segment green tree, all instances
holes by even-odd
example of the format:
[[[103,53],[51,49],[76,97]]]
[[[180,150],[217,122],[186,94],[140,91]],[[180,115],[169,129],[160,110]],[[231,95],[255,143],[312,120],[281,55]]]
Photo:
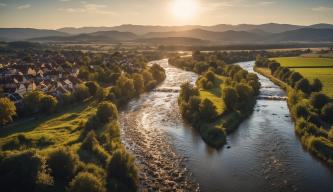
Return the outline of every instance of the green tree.
[[[109,102],[104,102],[100,104],[99,104],[96,115],[102,123],[107,123],[111,121],[119,119],[118,118],[118,112],[117,108],[113,103]]]
[[[43,112],[48,113],[52,113],[56,110],[58,102],[56,98],[50,95],[46,95],[43,97],[42,98],[40,102],[40,111]]]
[[[12,122],[13,118],[16,114],[16,107],[14,103],[10,100],[7,98],[0,98],[0,125],[3,125],[7,123]]]
[[[136,191],[137,189],[137,170],[134,164],[134,159],[128,154],[123,150],[118,150],[116,151],[115,151],[111,159],[108,164],[107,169],[107,174],[109,179],[108,182],[108,190],[111,191]]]
[[[217,113],[215,105],[209,100],[208,99],[204,99],[200,104],[199,108],[200,112],[200,117],[207,121],[210,121],[216,118],[218,114]]]
[[[98,83],[97,82],[89,81],[90,82],[86,82],[85,85],[87,87],[88,87],[90,95],[95,96],[97,92],[100,87]]]
[[[311,93],[311,86],[308,80],[309,79],[303,79],[299,80],[296,84],[295,88],[298,90],[300,90],[305,93],[307,94]]]
[[[44,96],[44,93],[40,91],[34,91],[27,93],[23,99],[24,106],[26,111],[32,113],[30,112],[34,113],[38,112],[40,110],[41,100]]]
[[[320,80],[316,78],[317,79],[314,79],[312,86],[312,91],[314,92],[318,92],[322,91],[323,85],[321,81]]]
[[[310,99],[311,103],[314,107],[320,111],[321,111],[322,107],[330,101],[330,98],[324,94],[322,93],[314,92],[313,94],[312,92]]]
[[[231,87],[225,87],[222,91],[222,98],[225,104],[227,111],[231,111],[235,109],[235,105],[237,104],[237,97],[238,97],[237,93],[235,89]]]
[[[106,188],[103,185],[103,184],[97,177],[90,173],[86,172],[80,172],[77,176],[73,177],[75,178],[70,182],[68,190],[70,192],[106,192]]]
[[[136,91],[134,87],[134,81],[132,80],[125,76],[127,75],[122,74],[117,81],[116,85],[118,88],[120,92],[120,95],[123,101],[127,101],[135,96],[135,91]]]
[[[75,90],[74,94],[76,99],[80,101],[82,101],[90,96],[89,89],[85,84],[80,84]]]
[[[329,103],[328,103],[323,106],[321,113],[323,117],[327,122],[332,123],[333,123],[333,102]]]
[[[136,91],[136,94],[139,95],[144,92],[145,86],[143,76],[140,74],[136,73],[132,75],[134,83],[134,87]]]

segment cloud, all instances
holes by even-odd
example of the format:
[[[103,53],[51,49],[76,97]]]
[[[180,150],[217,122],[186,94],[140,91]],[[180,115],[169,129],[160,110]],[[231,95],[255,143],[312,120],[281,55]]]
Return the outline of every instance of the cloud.
[[[262,1],[258,3],[260,4],[258,5],[267,6],[272,5],[277,3],[273,1]]]
[[[4,3],[0,3],[0,7],[4,7],[8,5]]]
[[[312,8],[312,11],[321,12],[329,12],[333,11],[333,7],[329,7],[319,6],[320,7],[316,7]]]
[[[31,5],[29,4],[24,4],[26,5],[17,6],[17,9],[20,10],[27,9],[31,8]]]
[[[84,13],[82,12],[91,13],[105,15],[112,15],[116,13],[108,10],[107,11],[108,6],[107,5],[99,4],[95,4],[89,3],[91,4],[85,3],[83,3],[83,6],[78,8],[59,8],[58,11],[62,11],[70,13]]]

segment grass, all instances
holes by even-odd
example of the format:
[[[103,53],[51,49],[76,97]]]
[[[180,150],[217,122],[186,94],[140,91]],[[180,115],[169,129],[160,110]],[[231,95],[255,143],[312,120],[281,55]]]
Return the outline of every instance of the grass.
[[[316,78],[320,79],[324,86],[322,91],[330,97],[333,98],[333,68],[295,68],[297,69],[292,69],[302,74],[303,76],[307,78],[311,81]]]
[[[313,58],[307,57],[281,57],[279,58],[271,58],[273,59],[280,63],[281,63],[282,66],[287,67],[301,67],[332,67],[333,69],[333,58],[325,58],[311,57]]]
[[[322,91],[330,97],[333,98],[333,88],[332,90],[333,84],[333,58],[318,58],[320,57],[315,58],[295,57],[283,57],[281,58],[272,58],[275,60],[279,62],[282,66],[287,67],[293,67],[290,69],[298,72],[302,74],[303,76],[311,81],[316,78],[320,79],[324,86]]]
[[[80,127],[81,123],[87,120],[89,116],[93,114],[96,110],[97,103],[92,102],[87,102],[70,108],[59,114],[48,116],[43,117],[38,119],[31,119],[16,123],[6,127],[0,132],[0,146],[2,147],[14,144],[17,139],[24,134],[25,140],[30,144],[25,148],[35,148],[43,150],[55,147],[70,145],[76,142],[80,135]],[[24,149],[22,146],[18,146],[17,150]],[[47,145],[39,145],[40,141],[41,141]]]
[[[211,101],[214,105],[216,108],[219,115],[223,114],[225,110],[224,101],[223,103],[222,94],[222,88],[223,90],[222,84],[224,77],[220,76],[217,76],[218,80],[217,84],[218,82],[219,86],[216,87],[216,88],[208,90],[200,90],[200,97],[203,101],[203,99],[207,99]]]

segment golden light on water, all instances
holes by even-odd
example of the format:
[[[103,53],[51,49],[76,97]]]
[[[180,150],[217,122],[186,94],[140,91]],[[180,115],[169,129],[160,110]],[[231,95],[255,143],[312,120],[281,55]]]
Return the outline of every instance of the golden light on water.
[[[170,5],[172,15],[178,19],[185,21],[189,20],[195,16],[197,14],[199,6],[198,0],[173,0],[171,3],[171,7]]]

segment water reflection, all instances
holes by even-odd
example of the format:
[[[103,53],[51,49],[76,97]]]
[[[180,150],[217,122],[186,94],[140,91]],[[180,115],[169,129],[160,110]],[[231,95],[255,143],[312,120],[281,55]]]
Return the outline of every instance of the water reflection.
[[[158,91],[159,90],[177,90],[183,81],[189,81],[194,82],[197,77],[194,73],[183,71],[168,65],[167,60],[162,60],[157,63],[166,69],[167,79],[156,91],[145,95],[139,99],[130,103],[128,107],[121,115],[122,131],[122,139],[125,144],[136,156],[141,169],[142,188],[148,188],[154,190],[185,190],[192,191],[196,189],[195,183],[199,184],[201,191],[324,191],[333,191],[333,175],[331,170],[316,159],[303,150],[299,141],[294,132],[294,125],[290,118],[285,98],[285,92],[266,78],[259,75],[262,85],[260,97],[251,116],[234,132],[227,137],[227,146],[219,150],[208,147],[196,131],[184,123],[180,116],[177,102],[178,92]],[[239,63],[245,69],[252,71],[254,62]],[[281,98],[276,100],[266,99],[270,97]]]

